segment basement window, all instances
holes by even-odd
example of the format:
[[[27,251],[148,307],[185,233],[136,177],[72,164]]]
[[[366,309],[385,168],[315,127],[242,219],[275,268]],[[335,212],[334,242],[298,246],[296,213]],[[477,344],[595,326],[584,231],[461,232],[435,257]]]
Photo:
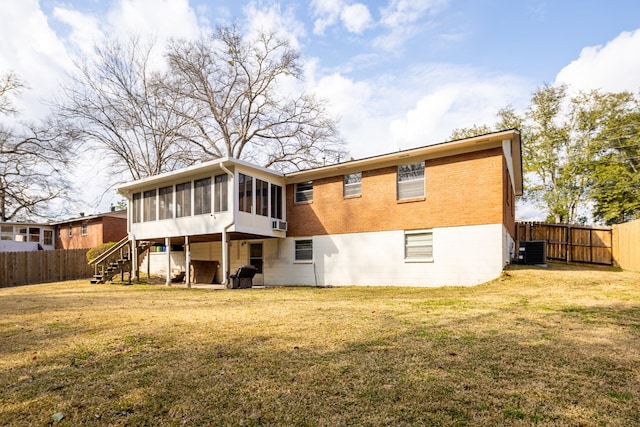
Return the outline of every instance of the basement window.
[[[294,258],[296,262],[312,262],[313,258],[313,247],[311,239],[306,239],[302,240],[296,240],[295,243],[295,258]]]
[[[433,232],[429,230],[424,230],[420,231],[405,231],[405,262],[433,262]]]

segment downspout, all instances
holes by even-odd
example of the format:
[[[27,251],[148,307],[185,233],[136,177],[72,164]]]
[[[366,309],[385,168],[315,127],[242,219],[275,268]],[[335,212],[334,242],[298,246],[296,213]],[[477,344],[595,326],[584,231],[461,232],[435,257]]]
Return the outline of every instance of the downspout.
[[[230,266],[229,249],[227,239],[227,234],[229,229],[235,225],[236,214],[235,203],[231,203],[232,217],[231,221],[224,228],[222,234],[222,270],[223,278],[221,284],[227,288]],[[233,198],[235,193],[233,184],[234,182],[234,175],[223,163],[219,163],[221,168],[230,178],[231,188],[232,191],[228,192],[232,195]]]

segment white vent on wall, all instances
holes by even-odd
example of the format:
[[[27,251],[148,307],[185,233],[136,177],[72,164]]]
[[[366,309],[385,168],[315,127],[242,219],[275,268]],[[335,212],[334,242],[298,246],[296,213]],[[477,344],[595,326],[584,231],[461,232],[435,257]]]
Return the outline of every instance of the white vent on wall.
[[[272,220],[272,228],[273,230],[286,231],[287,229],[287,222],[285,221],[276,220]]]

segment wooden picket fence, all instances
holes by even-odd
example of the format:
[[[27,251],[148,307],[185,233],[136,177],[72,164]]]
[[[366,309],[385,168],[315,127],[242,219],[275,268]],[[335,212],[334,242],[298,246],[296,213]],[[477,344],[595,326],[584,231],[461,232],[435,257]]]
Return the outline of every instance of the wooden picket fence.
[[[614,260],[617,265],[627,270],[640,271],[640,219],[637,220],[613,226],[613,248]]]
[[[93,268],[88,265],[86,258],[87,249],[74,249],[72,250],[51,250],[24,252],[0,252],[0,287],[6,287],[60,281],[89,278],[93,275]]]
[[[516,241],[546,240],[547,260],[606,265],[612,265],[614,261],[613,250],[613,231],[612,227],[606,227],[530,222],[517,222],[516,227]]]

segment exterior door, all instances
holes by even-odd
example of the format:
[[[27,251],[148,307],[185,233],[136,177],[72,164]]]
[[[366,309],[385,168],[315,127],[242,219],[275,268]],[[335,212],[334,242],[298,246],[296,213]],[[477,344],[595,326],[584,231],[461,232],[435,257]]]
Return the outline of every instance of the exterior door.
[[[263,243],[250,243],[249,250],[249,264],[255,266],[257,270],[256,275],[254,278],[253,283],[257,285],[264,285],[263,270]]]

